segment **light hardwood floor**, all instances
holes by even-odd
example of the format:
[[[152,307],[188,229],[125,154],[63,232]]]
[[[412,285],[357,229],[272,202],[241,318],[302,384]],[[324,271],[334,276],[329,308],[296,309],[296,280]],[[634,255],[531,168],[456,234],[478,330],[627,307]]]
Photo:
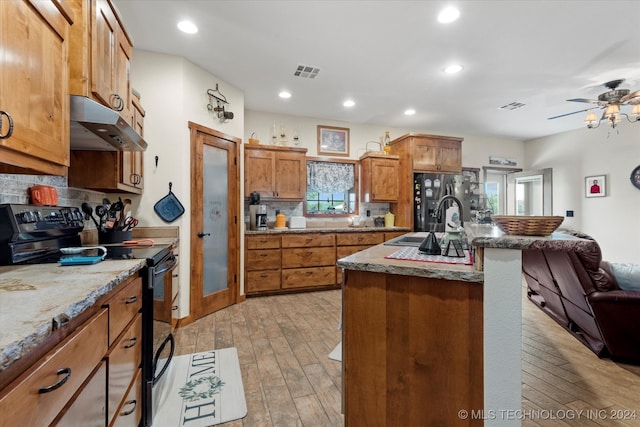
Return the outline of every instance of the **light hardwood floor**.
[[[222,424],[226,427],[257,426],[342,426],[341,403],[341,364],[326,357],[342,337],[338,328],[341,305],[341,291],[333,290],[318,292],[253,298],[205,317],[176,331],[177,355],[217,348],[236,347],[239,355],[248,410],[248,414],[244,419]],[[524,426],[640,426],[640,367],[625,365],[598,358],[523,296],[523,386],[522,413],[495,414],[499,417],[520,417]],[[628,419],[614,421],[613,416],[620,414]]]

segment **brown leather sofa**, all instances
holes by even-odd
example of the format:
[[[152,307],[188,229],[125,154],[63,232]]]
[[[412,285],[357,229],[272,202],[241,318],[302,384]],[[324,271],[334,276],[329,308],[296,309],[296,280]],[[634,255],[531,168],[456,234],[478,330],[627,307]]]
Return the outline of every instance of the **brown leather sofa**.
[[[637,325],[640,321],[640,291],[627,291],[620,289],[608,262],[602,260],[601,250],[596,241],[589,236],[569,230],[559,230],[589,241],[578,249],[564,249],[560,250],[538,249],[523,250],[522,267],[528,290],[529,299],[597,355],[629,363],[640,364],[640,329]]]

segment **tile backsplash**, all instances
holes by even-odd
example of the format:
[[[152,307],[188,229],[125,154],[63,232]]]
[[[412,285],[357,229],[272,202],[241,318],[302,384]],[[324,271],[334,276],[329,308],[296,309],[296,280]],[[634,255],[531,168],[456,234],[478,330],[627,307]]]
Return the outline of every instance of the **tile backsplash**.
[[[68,182],[66,177],[60,176],[36,175],[10,174],[0,174],[0,204],[10,203],[11,204],[31,204],[28,188],[35,185],[46,185],[55,187],[58,194],[58,206],[80,207],[83,202],[87,202],[94,206],[102,203],[102,199],[106,196],[105,193],[83,189],[68,187]],[[90,220],[85,220],[85,229],[95,228],[95,224]]]

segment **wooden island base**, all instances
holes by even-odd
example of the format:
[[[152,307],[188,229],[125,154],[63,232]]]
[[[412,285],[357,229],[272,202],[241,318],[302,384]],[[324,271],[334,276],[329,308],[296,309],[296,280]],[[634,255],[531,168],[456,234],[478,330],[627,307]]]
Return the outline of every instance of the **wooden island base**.
[[[483,292],[481,283],[352,270],[345,269],[343,293],[343,390],[345,426],[459,426],[482,425],[483,421],[472,416],[472,412],[481,413],[483,406]],[[468,417],[459,416],[461,410],[467,411]]]

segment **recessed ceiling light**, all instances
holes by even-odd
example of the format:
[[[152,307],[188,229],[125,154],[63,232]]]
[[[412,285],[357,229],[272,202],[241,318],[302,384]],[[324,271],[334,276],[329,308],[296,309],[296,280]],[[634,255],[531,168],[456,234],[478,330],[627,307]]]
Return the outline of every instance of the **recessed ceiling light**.
[[[446,73],[450,74],[454,74],[460,72],[463,68],[461,65],[457,64],[452,64],[448,66],[442,70]]]
[[[460,14],[459,10],[454,7],[449,6],[451,7],[447,7],[440,12],[437,19],[441,23],[450,23],[458,19],[460,15]]]
[[[291,93],[290,93],[287,91],[282,91],[279,93],[279,97],[285,99],[287,99],[291,97]]]
[[[404,114],[409,116],[414,115],[415,115],[416,111],[413,109],[409,109],[405,110]]]
[[[356,104],[355,103],[354,101],[349,99],[344,101],[343,104],[344,107],[352,107]]]
[[[180,21],[177,25],[178,28],[183,32],[189,34],[194,34],[198,32],[198,28],[197,27],[193,22],[184,20],[186,21]]]

